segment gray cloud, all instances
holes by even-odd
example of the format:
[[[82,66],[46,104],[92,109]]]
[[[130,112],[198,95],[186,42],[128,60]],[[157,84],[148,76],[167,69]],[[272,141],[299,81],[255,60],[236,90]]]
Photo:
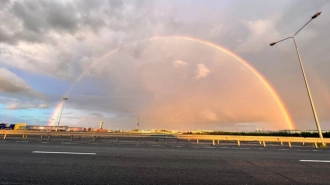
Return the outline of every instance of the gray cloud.
[[[4,68],[0,68],[0,92],[7,93],[13,93],[28,96],[34,98],[42,98],[43,96],[42,94],[36,91],[26,83],[23,79],[19,77],[15,74],[8,70]]]
[[[23,1],[21,2],[14,2],[12,9],[13,14],[22,21],[24,28],[31,31],[38,33],[47,33],[50,29],[54,29],[58,31],[64,30],[73,33],[77,30],[78,26],[78,19],[76,13],[72,4],[70,3],[57,3],[53,1],[42,1],[38,2],[32,1]]]
[[[100,113],[90,113],[89,115],[97,117],[105,117]]]
[[[13,40],[12,35],[11,35],[9,30],[6,30],[3,26],[1,27],[0,28],[0,42],[13,43]]]
[[[49,106],[45,104],[41,104],[25,103],[21,102],[19,103],[9,103],[11,104],[7,105],[7,109],[12,110],[25,109],[36,108],[41,109],[45,109],[49,107]]]
[[[64,3],[55,1],[14,1],[11,3],[6,3],[2,2],[6,8],[2,9],[2,11],[7,17],[11,17],[11,19],[6,19],[3,17],[1,21],[3,22],[2,28],[5,28],[9,30],[0,29],[0,41],[10,44],[17,44],[18,41],[23,41],[37,43],[51,42],[56,43],[53,37],[53,33],[66,34],[75,34],[81,28],[86,26],[92,30],[96,31],[105,24],[104,20],[96,12],[102,7],[100,3],[94,2],[79,2],[69,1]]]
[[[33,108],[44,109],[49,107],[49,105],[45,102],[46,98],[46,96],[42,93],[37,91],[27,84],[23,79],[19,77],[15,74],[8,70],[4,68],[0,68],[0,96],[4,97],[5,98],[1,99],[0,100],[1,103],[6,105],[7,110],[28,109]]]

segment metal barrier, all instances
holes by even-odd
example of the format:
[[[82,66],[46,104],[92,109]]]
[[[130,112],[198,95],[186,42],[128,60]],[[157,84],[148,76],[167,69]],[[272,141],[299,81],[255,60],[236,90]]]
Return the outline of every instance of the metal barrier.
[[[40,136],[41,140],[44,136],[48,136],[48,140],[55,136],[59,136],[60,140],[64,136],[69,136],[71,142],[75,136],[79,140],[83,137],[88,137],[93,138],[93,141],[99,140],[101,136],[102,137],[110,138],[115,138],[118,143],[120,137],[126,137],[135,138],[140,141],[144,138],[154,138],[157,142],[161,139],[178,139],[185,140],[189,141],[194,140],[198,143],[203,140],[211,141],[213,146],[216,140],[218,145],[221,141],[232,141],[237,142],[237,145],[240,146],[242,142],[247,142],[252,141],[259,142],[260,145],[266,146],[266,142],[279,142],[283,147],[283,142],[288,143],[288,146],[291,147],[291,143],[302,143],[303,146],[306,143],[313,143],[317,148],[317,143],[321,143],[323,144],[330,143],[330,138],[322,138],[324,139],[316,138],[290,137],[270,136],[249,136],[227,135],[197,135],[175,134],[170,134],[166,135],[162,134],[152,134],[130,133],[116,133],[94,132],[77,132],[57,131],[59,132],[51,131],[43,131],[13,130],[0,130],[0,135],[3,135],[3,140],[11,136],[15,136],[22,135],[25,140],[28,139],[28,136]]]

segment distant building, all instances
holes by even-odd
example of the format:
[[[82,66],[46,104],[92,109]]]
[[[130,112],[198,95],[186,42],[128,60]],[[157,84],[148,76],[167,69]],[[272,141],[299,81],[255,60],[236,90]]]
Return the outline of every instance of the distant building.
[[[204,133],[211,133],[215,131],[213,130],[198,130],[196,131],[190,131],[193,133],[201,133],[199,134]]]
[[[141,133],[153,133],[153,131],[151,130],[140,130]]]

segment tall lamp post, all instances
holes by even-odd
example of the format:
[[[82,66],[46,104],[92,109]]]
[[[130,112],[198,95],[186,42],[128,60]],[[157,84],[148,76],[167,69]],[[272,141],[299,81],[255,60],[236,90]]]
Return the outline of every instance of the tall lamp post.
[[[306,87],[310,102],[314,118],[318,130],[319,136],[322,140],[323,138],[323,136],[321,128],[319,122],[315,107],[313,101],[312,97],[308,83],[305,73],[304,69],[299,52],[296,42],[295,37],[304,27],[314,19],[320,15],[321,13],[322,12],[317,12],[319,13],[314,14],[308,22],[302,27],[292,36],[281,40],[276,42],[271,43],[270,46],[273,46],[278,43],[288,39],[292,38],[295,45],[295,46],[299,61],[303,76]]]
[[[62,106],[60,117],[58,123],[56,131],[57,129],[57,132],[60,124],[61,117],[63,110],[65,101],[69,99],[65,97],[62,99],[64,100]]]

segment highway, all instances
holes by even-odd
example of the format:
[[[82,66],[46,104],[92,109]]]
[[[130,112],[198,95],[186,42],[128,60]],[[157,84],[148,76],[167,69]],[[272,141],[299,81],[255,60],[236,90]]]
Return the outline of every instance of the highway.
[[[246,143],[239,147],[232,143],[224,143],[213,146],[209,143],[169,142],[138,142],[130,141],[118,143],[114,141],[102,142],[93,142],[61,141],[19,140],[0,140],[0,184],[330,184],[330,149],[322,148],[304,147],[300,145],[293,145],[292,148],[279,146],[263,147],[257,144]]]

